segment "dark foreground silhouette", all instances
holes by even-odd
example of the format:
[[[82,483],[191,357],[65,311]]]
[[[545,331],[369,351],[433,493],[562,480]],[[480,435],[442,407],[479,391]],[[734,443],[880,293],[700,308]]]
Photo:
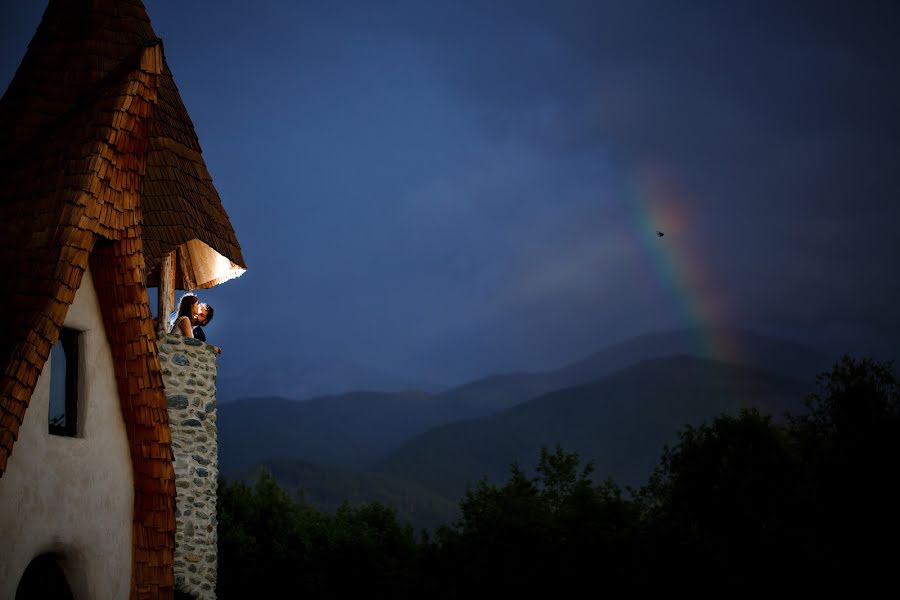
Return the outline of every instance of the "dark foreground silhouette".
[[[846,358],[818,378],[816,392],[807,397],[806,412],[779,422],[752,409],[683,429],[675,446],[666,449],[648,482],[638,489],[622,488],[612,480],[596,483],[590,464],[582,466],[578,455],[559,448],[542,450],[533,472],[514,464],[504,485],[481,483],[460,501],[462,517],[429,536],[399,522],[394,512],[377,502],[359,507],[343,506],[333,514],[320,513],[301,499],[290,498],[266,472],[253,484],[219,482],[219,598],[274,597],[284,588],[297,597],[331,597],[354,593],[372,597],[472,597],[486,592],[521,593],[540,591],[560,594],[573,589],[692,590],[721,594],[785,584],[809,589],[839,586],[869,587],[888,580],[896,553],[890,550],[900,534],[897,481],[900,476],[900,414],[897,383],[890,364]]]

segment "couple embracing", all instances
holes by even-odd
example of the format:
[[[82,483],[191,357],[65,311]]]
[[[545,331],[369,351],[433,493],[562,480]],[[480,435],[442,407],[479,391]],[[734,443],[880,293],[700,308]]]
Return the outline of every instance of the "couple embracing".
[[[185,337],[195,338],[206,342],[206,337],[202,328],[212,320],[214,313],[213,307],[207,303],[200,302],[199,298],[193,294],[185,294],[181,299],[178,311],[170,331],[172,333],[177,333]],[[213,346],[216,354],[221,353],[221,348]]]

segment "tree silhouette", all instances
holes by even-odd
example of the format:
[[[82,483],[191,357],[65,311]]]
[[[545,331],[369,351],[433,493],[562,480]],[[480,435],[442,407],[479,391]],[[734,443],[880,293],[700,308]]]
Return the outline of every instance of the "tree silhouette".
[[[435,539],[416,540],[410,527],[398,523],[395,512],[375,502],[359,507],[344,505],[333,515],[317,512],[301,499],[290,498],[266,471],[253,486],[222,481],[219,490],[219,597],[269,596],[284,588],[294,595],[313,598],[357,594],[379,598],[464,597],[488,593],[573,595],[581,586],[596,589],[598,581],[635,592],[689,588],[733,594],[783,581],[809,590],[827,585],[890,582],[896,554],[886,550],[898,540],[898,461],[900,454],[900,396],[891,364],[846,358],[817,379],[818,389],[807,399],[805,415],[789,415],[784,425],[752,409],[683,428],[675,445],[666,449],[648,483],[636,492],[621,488],[611,480],[596,482],[591,462],[582,466],[578,453],[543,448],[532,476],[515,463],[502,486],[482,480],[460,501],[461,519],[438,530]]]
[[[897,478],[900,443],[897,384],[889,364],[846,357],[830,371],[818,376],[818,391],[807,398],[807,414],[790,416],[785,427],[754,411],[744,411],[737,417],[722,415],[709,425],[689,426],[680,433],[678,445],[666,451],[649,484],[640,491],[649,535],[648,561],[667,578],[696,577],[745,586],[761,581],[790,580],[799,582],[815,576],[857,582],[883,578],[889,571],[889,555],[879,549],[897,536]]]
[[[371,598],[410,598],[421,586],[419,549],[411,527],[398,522],[394,511],[376,502],[357,507],[342,505],[333,516],[319,512],[300,498],[291,498],[264,468],[254,485],[220,480],[218,496],[219,531],[219,575],[217,594],[220,598],[275,597],[298,596],[309,598],[330,598],[361,594]]]
[[[652,532],[651,559],[660,571],[671,576],[700,577],[744,585],[761,573],[784,577],[800,537],[795,530],[802,508],[799,498],[800,465],[784,430],[754,410],[744,410],[737,416],[721,415],[709,425],[690,426],[681,432],[677,446],[665,450],[660,465],[642,495],[646,503],[648,526]]]
[[[855,581],[887,579],[894,568],[894,558],[882,548],[895,544],[900,528],[897,508],[900,471],[900,396],[891,363],[881,363],[868,359],[858,360],[845,356],[837,365],[817,378],[817,391],[809,396],[806,403],[808,414],[792,417],[790,421],[791,428],[802,450],[812,497],[810,514],[814,521],[808,533],[814,544],[810,558],[816,567],[831,572],[833,576]]]
[[[634,505],[611,480],[597,485],[592,479],[593,466],[589,464],[579,470],[580,460],[577,453],[568,453],[558,446],[552,452],[543,447],[532,479],[516,463],[511,466],[509,479],[502,487],[483,480],[460,502],[462,517],[457,523],[439,530],[440,554],[439,588],[451,596],[476,593],[487,589],[507,593],[575,589],[592,583],[598,567],[622,575],[633,570],[635,554],[630,544],[638,514]]]

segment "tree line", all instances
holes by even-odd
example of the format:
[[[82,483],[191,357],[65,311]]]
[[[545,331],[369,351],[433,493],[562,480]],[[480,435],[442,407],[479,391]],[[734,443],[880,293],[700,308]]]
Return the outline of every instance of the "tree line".
[[[399,521],[394,511],[376,502],[356,507],[344,505],[333,514],[320,513],[301,498],[290,497],[266,471],[253,483],[219,481],[219,597],[333,597],[346,594],[391,598],[421,597],[454,598],[491,593],[514,594],[542,592],[567,595],[566,590],[627,588],[632,591],[683,590],[711,593],[784,585],[865,587],[889,580],[897,561],[900,526],[898,491],[900,448],[900,396],[891,363],[846,357],[817,378],[817,390],[806,399],[806,412],[777,421],[752,409],[717,417],[711,423],[685,426],[673,447],[666,448],[649,481],[638,489],[620,486],[611,479],[597,483],[591,464],[563,448],[543,449],[533,471],[513,464],[503,485],[482,481],[460,500],[461,518],[429,535]]]

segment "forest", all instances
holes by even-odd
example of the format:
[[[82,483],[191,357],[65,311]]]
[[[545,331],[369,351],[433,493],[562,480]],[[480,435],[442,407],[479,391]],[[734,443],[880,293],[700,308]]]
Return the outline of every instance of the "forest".
[[[594,465],[562,447],[544,448],[533,466],[511,465],[507,479],[499,485],[484,480],[469,490],[460,502],[461,518],[429,532],[400,521],[393,510],[377,502],[354,506],[346,504],[332,513],[316,510],[301,496],[291,496],[265,471],[254,484],[219,480],[219,598],[274,596],[332,597],[345,594],[390,598],[422,597],[453,598],[488,593],[516,594],[541,592],[568,595],[578,589],[736,591],[780,585],[824,588],[848,585],[861,589],[888,581],[895,566],[900,519],[897,512],[900,447],[900,395],[892,363],[846,357],[819,376],[801,411],[778,420],[753,408],[719,416],[709,422],[683,426],[675,444],[666,448],[645,484],[635,488],[596,476]]]

